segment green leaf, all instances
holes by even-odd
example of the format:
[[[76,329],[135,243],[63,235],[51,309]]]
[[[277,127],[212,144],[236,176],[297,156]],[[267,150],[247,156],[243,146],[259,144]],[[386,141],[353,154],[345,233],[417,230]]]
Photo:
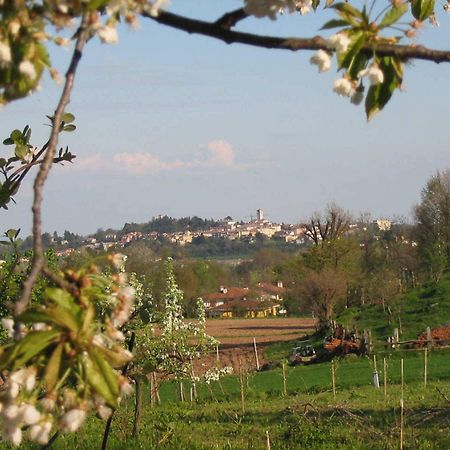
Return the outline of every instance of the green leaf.
[[[44,379],[47,392],[51,392],[54,388],[57,382],[60,370],[62,358],[63,345],[61,342],[55,349],[52,354],[47,364],[45,371]]]
[[[63,131],[70,132],[72,132],[76,130],[76,126],[72,124],[68,124],[63,127]]]
[[[321,30],[336,28],[340,27],[344,27],[350,25],[348,21],[339,19],[332,19],[325,23],[321,28]]]
[[[78,332],[81,325],[79,318],[74,314],[67,309],[60,306],[51,307],[43,308],[41,312],[45,312],[51,320],[51,322],[64,328],[67,328],[72,331]]]
[[[113,370],[109,364],[104,360],[102,356],[95,351],[93,347],[88,350],[88,356],[83,360],[88,382],[92,387],[106,402],[108,404],[114,408],[117,408],[117,400],[119,393],[119,388],[118,375]]]
[[[414,17],[420,21],[424,21],[427,18],[434,12],[435,4],[435,0],[411,0],[411,10]]]
[[[88,5],[88,9],[92,11],[92,10],[96,10],[102,8],[108,4],[109,2],[109,0],[91,0]]]
[[[399,20],[408,10],[408,5],[407,3],[403,3],[396,7],[392,7],[384,16],[379,25],[380,28],[384,28],[389,26],[393,24]]]
[[[15,154],[17,157],[17,158],[21,159],[21,160],[25,158],[29,152],[29,149],[27,145],[17,144],[15,150]]]
[[[4,145],[13,145],[14,143],[14,141],[10,138],[6,138],[3,142]]]
[[[101,346],[98,346],[94,345],[95,349],[104,356],[111,365],[112,367],[116,368],[120,368],[130,361],[129,358],[126,358],[116,351],[111,350]]]
[[[335,9],[336,10],[340,13],[342,13],[351,17],[360,18],[362,18],[362,13],[351,5],[352,4],[345,2],[347,3],[338,3],[331,6],[331,8]]]
[[[59,288],[47,288],[45,292],[46,298],[56,304],[68,310],[75,315],[79,315],[81,311],[80,307],[75,303],[73,298],[71,294],[66,291]]]
[[[402,68],[400,62],[391,57],[384,57],[379,62],[379,66],[384,74],[384,83],[369,87],[365,103],[367,119],[371,120],[374,115],[384,108],[392,96],[393,92],[400,87],[402,80]],[[398,73],[399,67],[397,67],[400,63],[401,74]]]
[[[18,233],[18,230],[14,229],[9,229],[5,232],[5,236],[9,238],[7,239],[13,240],[17,237]]]
[[[15,370],[24,366],[32,358],[45,350],[50,345],[60,339],[60,331],[53,329],[54,330],[31,332],[28,334],[21,340],[16,343],[0,356],[0,369],[10,369]]]
[[[16,129],[12,131],[10,135],[10,139],[14,141],[15,142],[19,141],[20,143],[22,140],[22,138],[23,136],[21,131],[17,129]]]
[[[366,37],[365,33],[361,32],[357,32],[350,36],[351,41],[346,52],[338,55],[337,60],[339,68],[350,68],[354,59],[359,53],[360,50],[366,41]]]
[[[73,114],[69,113],[65,113],[62,118],[62,121],[66,123],[67,124],[71,123],[75,120],[75,116]]]

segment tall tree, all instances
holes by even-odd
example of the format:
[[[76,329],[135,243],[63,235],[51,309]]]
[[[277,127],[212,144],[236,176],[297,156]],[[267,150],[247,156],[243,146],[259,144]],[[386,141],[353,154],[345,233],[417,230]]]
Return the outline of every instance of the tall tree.
[[[349,229],[351,222],[351,215],[340,207],[333,203],[328,205],[323,213],[318,212],[314,213],[308,222],[304,225],[306,230],[305,234],[315,245],[319,245],[322,242],[326,242],[334,240],[344,236]]]
[[[421,259],[433,278],[438,279],[443,270],[448,267],[450,259],[450,169],[445,170],[437,173],[429,179],[422,192],[420,204],[416,206],[414,211],[417,225],[417,237]]]

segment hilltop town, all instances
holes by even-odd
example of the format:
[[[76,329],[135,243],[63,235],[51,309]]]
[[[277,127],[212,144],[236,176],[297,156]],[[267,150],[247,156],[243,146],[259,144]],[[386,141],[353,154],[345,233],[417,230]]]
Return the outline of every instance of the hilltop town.
[[[301,246],[307,245],[311,238],[311,234],[308,235],[308,225],[304,223],[291,224],[287,223],[278,223],[266,218],[262,209],[257,209],[255,217],[247,221],[235,220],[229,216],[219,220],[209,219],[202,219],[195,216],[177,219],[162,214],[143,224],[126,223],[121,230],[108,229],[106,230],[100,229],[95,233],[83,237],[67,231],[63,235],[44,233],[43,240],[48,246],[55,248],[58,256],[68,256],[76,249],[83,248],[94,250],[107,250],[111,248],[124,248],[134,242],[143,241],[150,243],[154,241],[164,242],[183,247],[189,244],[197,244],[211,240],[226,240],[251,244],[258,239],[269,239],[286,245]],[[370,226],[379,232],[389,231],[394,223],[386,219],[377,219],[368,223],[356,222],[347,224],[347,233],[352,233]],[[321,239],[320,233],[316,233],[317,239]]]

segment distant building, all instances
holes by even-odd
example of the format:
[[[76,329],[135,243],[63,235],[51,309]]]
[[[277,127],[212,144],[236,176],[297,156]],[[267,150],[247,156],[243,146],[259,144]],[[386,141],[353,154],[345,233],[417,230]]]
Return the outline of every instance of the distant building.
[[[205,294],[203,300],[208,317],[220,317],[224,318],[241,317],[253,318],[260,317],[277,316],[282,308],[281,302],[286,291],[281,281],[275,285],[268,283],[259,283],[254,291],[248,288],[230,287],[221,286],[217,292]]]
[[[380,231],[389,231],[391,228],[391,221],[386,219],[379,219],[375,221]]]
[[[261,222],[264,221],[264,214],[262,209],[257,209],[257,221]]]

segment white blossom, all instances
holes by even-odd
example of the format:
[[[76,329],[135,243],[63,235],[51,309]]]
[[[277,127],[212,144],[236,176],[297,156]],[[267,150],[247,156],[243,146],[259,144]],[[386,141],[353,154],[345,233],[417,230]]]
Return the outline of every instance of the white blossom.
[[[127,257],[126,255],[120,253],[116,253],[112,255],[110,255],[110,260],[111,262],[114,266],[116,268],[119,270],[123,268]]]
[[[16,36],[18,33],[20,29],[21,25],[19,21],[18,20],[14,20],[9,23],[8,28],[9,32],[14,36]]]
[[[8,389],[9,398],[14,399],[18,396],[20,388],[19,384],[15,382],[11,381],[9,384]]]
[[[14,320],[10,318],[2,318],[1,321],[2,326],[6,331],[8,335],[9,338],[13,338],[14,336]],[[1,49],[0,51],[1,53]]]
[[[333,35],[328,39],[328,43],[330,47],[335,49],[338,53],[344,53],[347,51],[348,47],[351,42],[350,38],[348,37],[346,33],[338,33]]]
[[[32,62],[25,60],[26,61],[22,61],[19,65],[19,71],[26,76],[31,79],[35,79],[37,75],[36,72],[35,68]]]
[[[74,432],[78,430],[83,423],[86,417],[86,411],[82,409],[71,409],[62,417],[61,422],[61,430],[64,432]]]
[[[35,331],[43,331],[47,329],[48,328],[47,324],[40,322],[39,323],[35,323],[32,325],[32,329]],[[34,150],[31,150],[30,153],[33,154],[34,154]]]
[[[311,11],[312,5],[312,0],[301,0],[296,2],[296,7],[297,11],[299,11],[302,16],[307,14],[307,13]]]
[[[127,396],[132,394],[134,389],[133,390],[133,386],[131,384],[126,378],[122,377],[119,381],[120,387],[120,392],[122,396]]]
[[[349,97],[353,95],[354,90],[351,81],[346,78],[343,77],[334,81],[333,87],[333,91],[339,95],[340,96],[345,96]]]
[[[30,439],[38,443],[39,444],[44,445],[48,443],[49,439],[49,434],[51,430],[52,426],[51,422],[47,421],[42,424],[32,425],[34,426],[30,427],[29,433]]]
[[[159,11],[167,5],[169,4],[169,0],[155,0],[150,6],[149,14],[153,17],[158,17],[159,13]]]
[[[11,55],[11,50],[9,45],[3,42],[0,42],[0,66],[2,66],[6,65],[10,63],[12,58]],[[2,321],[3,323],[3,318]]]
[[[372,65],[365,69],[360,71],[357,76],[361,78],[366,76],[369,80],[371,85],[376,85],[384,82],[384,75],[382,70],[379,68],[377,64],[372,64]]]
[[[14,425],[13,426],[9,426],[5,428],[4,429],[4,439],[10,441],[13,445],[18,446],[21,444],[22,438],[22,430],[18,427]]]
[[[314,65],[317,65],[318,67],[319,72],[324,72],[330,69],[331,65],[331,56],[325,51],[320,49],[320,50],[310,58],[310,63]]]
[[[40,414],[39,412],[34,405],[29,404],[25,404],[20,407],[20,409],[21,419],[25,425],[33,425],[37,423],[40,419]]]
[[[14,421],[19,418],[20,413],[20,409],[18,405],[14,404],[10,404],[4,409],[3,414],[4,417],[9,420]]]
[[[106,420],[111,416],[112,412],[111,408],[108,407],[104,405],[99,405],[97,408],[98,415],[99,415],[102,420]]]
[[[118,34],[116,28],[112,26],[107,25],[102,27],[98,29],[98,35],[102,43],[110,44],[114,44],[118,42]]]

